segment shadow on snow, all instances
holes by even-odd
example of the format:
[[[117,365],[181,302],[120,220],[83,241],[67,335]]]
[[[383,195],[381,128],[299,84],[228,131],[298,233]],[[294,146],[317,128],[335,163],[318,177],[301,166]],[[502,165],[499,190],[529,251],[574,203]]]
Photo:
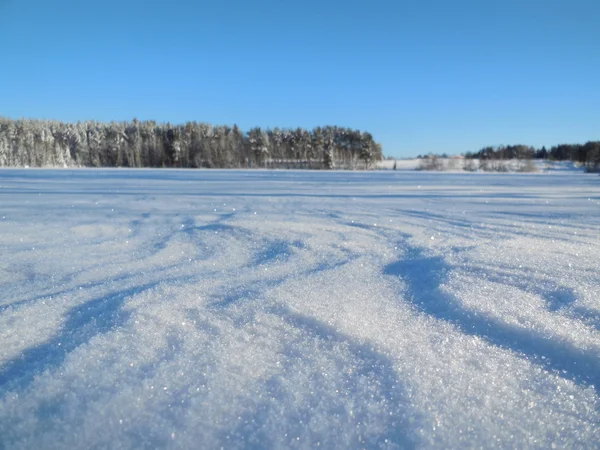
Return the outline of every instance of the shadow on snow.
[[[316,446],[318,442],[324,448],[346,447],[385,448],[415,448],[420,440],[415,431],[421,419],[411,406],[402,383],[398,378],[393,363],[389,358],[373,349],[368,343],[360,343],[343,333],[315,318],[293,311],[284,305],[275,305],[267,310],[296,331],[283,341],[281,365],[278,372],[265,379],[264,385],[267,395],[255,405],[252,412],[245,414],[236,429],[227,431],[229,442],[253,449],[293,445],[297,436],[306,445]],[[338,433],[331,434],[332,427],[338,429]]]
[[[149,284],[133,287],[105,296],[93,299],[73,308],[69,311],[64,325],[59,333],[44,343],[27,349],[23,353],[0,368],[0,395],[13,390],[25,390],[33,381],[37,375],[60,366],[72,351],[87,343],[96,336],[109,332],[125,323],[130,314],[123,311],[122,306],[126,298],[136,293],[156,287],[159,283],[149,283]]]
[[[384,274],[401,277],[407,284],[409,297],[421,311],[435,318],[449,322],[456,326],[465,334],[481,337],[489,343],[524,355],[531,362],[539,364],[563,377],[580,384],[593,386],[596,392],[600,392],[600,365],[597,357],[566,342],[545,337],[534,331],[515,327],[496,319],[466,308],[452,295],[441,290],[440,287],[446,280],[451,267],[445,263],[443,258],[438,256],[428,257],[421,248],[409,247],[406,256],[402,259],[385,267]],[[567,292],[558,293],[552,304],[556,307],[569,303],[571,299]]]

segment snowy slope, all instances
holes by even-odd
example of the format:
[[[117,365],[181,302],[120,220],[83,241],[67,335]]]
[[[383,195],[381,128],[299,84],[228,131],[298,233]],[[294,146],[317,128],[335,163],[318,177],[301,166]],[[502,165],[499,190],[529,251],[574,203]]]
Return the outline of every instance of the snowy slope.
[[[600,429],[600,177],[588,175],[507,175],[376,172],[316,172],[121,170],[1,170],[0,183],[0,448],[440,448],[598,448]]]

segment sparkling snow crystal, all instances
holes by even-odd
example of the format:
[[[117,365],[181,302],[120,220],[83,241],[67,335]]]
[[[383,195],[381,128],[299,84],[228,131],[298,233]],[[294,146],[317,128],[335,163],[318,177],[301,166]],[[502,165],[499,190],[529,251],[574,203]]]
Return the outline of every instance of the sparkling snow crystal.
[[[0,170],[0,448],[488,448],[595,448],[600,440],[600,210],[598,177],[580,174],[506,175],[357,172],[308,172],[130,170]]]

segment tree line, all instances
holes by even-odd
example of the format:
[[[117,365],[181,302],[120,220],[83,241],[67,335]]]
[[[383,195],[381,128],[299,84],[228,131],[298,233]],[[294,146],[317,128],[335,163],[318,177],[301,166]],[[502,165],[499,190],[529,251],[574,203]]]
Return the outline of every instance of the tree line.
[[[204,123],[190,122],[180,125],[152,121],[106,122],[91,121],[68,123],[57,121],[0,118],[0,167],[157,167],[180,168],[274,168],[341,169],[370,168],[374,162],[383,158],[381,145],[375,141],[371,133],[335,126],[317,127],[309,131],[301,128],[291,129],[283,128],[263,129],[256,127],[245,133],[236,126],[214,126]]]
[[[596,171],[600,170],[600,141],[589,141],[584,144],[562,144],[553,146],[548,150],[545,146],[537,149],[533,147],[524,145],[513,145],[493,147],[487,146],[476,152],[468,152],[464,155],[466,159],[478,159],[482,161],[507,160],[514,159],[522,160],[543,159],[548,159],[558,161],[573,161],[585,166],[588,171]]]

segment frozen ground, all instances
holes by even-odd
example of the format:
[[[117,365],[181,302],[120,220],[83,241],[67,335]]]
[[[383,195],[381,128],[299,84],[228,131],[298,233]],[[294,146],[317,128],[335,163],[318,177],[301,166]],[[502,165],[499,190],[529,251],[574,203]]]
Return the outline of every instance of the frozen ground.
[[[372,172],[309,172],[121,170],[1,170],[0,175],[0,448],[391,448],[598,448],[600,425],[600,177],[591,175],[523,175]]]

